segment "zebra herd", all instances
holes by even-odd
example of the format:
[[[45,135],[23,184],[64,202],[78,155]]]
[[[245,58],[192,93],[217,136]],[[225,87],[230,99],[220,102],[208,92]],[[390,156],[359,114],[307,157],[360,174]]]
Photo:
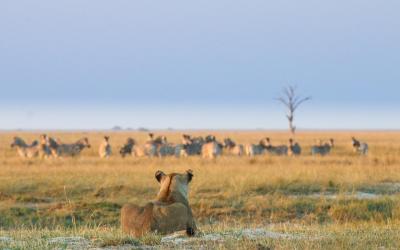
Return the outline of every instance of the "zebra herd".
[[[19,155],[24,158],[31,158],[39,156],[40,158],[44,158],[52,156],[56,157],[71,156],[75,156],[79,155],[81,151],[85,148],[91,148],[88,138],[84,137],[74,143],[63,143],[60,141],[47,136],[46,134],[41,134],[38,141],[37,139],[30,144],[27,144],[22,138],[18,137],[14,137],[13,143],[11,145],[12,148],[16,148]]]
[[[225,138],[222,142],[218,141],[214,135],[193,137],[183,133],[180,144],[169,143],[166,136],[159,136],[155,137],[153,133],[149,133],[148,138],[144,144],[140,145],[132,138],[128,138],[123,146],[119,150],[120,157],[133,156],[140,157],[144,156],[153,157],[164,157],[168,156],[183,157],[199,155],[205,158],[215,158],[223,154],[242,156],[252,156],[268,154],[282,156],[286,155],[290,156],[294,156],[302,154],[302,147],[290,137],[287,145],[273,145],[269,137],[262,138],[257,144],[238,144],[230,138]],[[19,155],[24,158],[29,158],[38,157],[42,158],[53,157],[71,157],[78,156],[84,148],[90,148],[91,146],[87,137],[82,138],[74,143],[65,143],[43,134],[29,145],[21,137],[15,137],[11,147],[16,148]],[[329,138],[329,141],[324,143],[321,141],[311,147],[311,154],[323,156],[329,154],[334,147],[334,140]],[[102,143],[100,144],[98,153],[101,158],[109,158],[112,154],[112,149],[109,136],[104,136]],[[352,136],[352,144],[354,151],[365,156],[368,152],[368,143],[361,142]]]

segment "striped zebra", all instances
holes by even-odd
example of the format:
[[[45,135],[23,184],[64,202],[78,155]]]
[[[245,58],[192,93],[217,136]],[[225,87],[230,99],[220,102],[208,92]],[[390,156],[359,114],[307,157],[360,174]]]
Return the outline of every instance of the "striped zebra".
[[[146,156],[153,157],[158,155],[157,151],[157,147],[153,144],[149,142],[147,142],[143,145],[138,145],[135,139],[131,138],[128,138],[125,144],[121,147],[119,152],[122,158],[124,158],[129,155],[132,156],[137,157],[141,157]]]
[[[301,146],[291,138],[289,139],[288,154],[290,156],[300,155],[301,153]]]
[[[265,154],[267,145],[267,142],[265,138],[264,138],[260,140],[258,144],[248,144],[244,146],[244,149],[245,155],[250,156],[262,155]]]
[[[211,135],[208,135],[205,139],[205,143],[202,145],[201,150],[201,154],[203,158],[208,158],[213,159],[221,155],[222,153],[222,151],[223,145],[217,141],[215,136]]]
[[[109,136],[104,136],[103,141],[100,145],[99,148],[99,156],[102,158],[109,158],[111,156],[112,152],[112,148],[109,142]]]
[[[148,156],[150,157],[163,156],[165,155],[160,155],[160,148],[163,147],[163,149],[161,150],[163,154],[170,151],[164,149],[166,148],[162,146],[167,144],[167,138],[164,136],[160,136],[156,137],[155,138],[153,133],[148,133],[148,138],[144,145],[140,146],[135,144],[133,150],[133,155],[136,156]]]
[[[40,140],[39,157],[42,158],[48,158],[53,155],[50,145],[49,141],[53,139],[49,137],[48,138],[47,134],[41,134],[40,137],[39,142]]]
[[[202,151],[202,147],[206,140],[202,137],[191,137],[190,135],[184,134],[182,136],[182,144],[177,145],[175,149],[175,156],[177,157],[184,156],[188,156],[201,155]]]
[[[201,153],[203,158],[206,158],[213,159],[221,155],[222,153],[222,145],[215,141],[211,141],[213,142],[210,142],[203,144]]]
[[[352,137],[352,145],[355,152],[357,152],[362,155],[367,155],[369,148],[367,143],[358,141],[355,137]]]
[[[244,146],[241,144],[237,144],[232,140],[229,138],[225,138],[224,141],[223,146],[225,150],[231,154],[241,156],[244,154]]]
[[[314,155],[319,155],[324,156],[330,153],[331,150],[334,146],[334,139],[331,138],[328,143],[322,144],[320,141],[319,145],[315,145],[311,147],[311,154]]]
[[[58,139],[58,141],[55,139],[51,137],[46,135],[46,144],[51,156],[55,157],[56,159],[59,155],[58,154],[58,148],[61,143]]]
[[[119,152],[122,158],[123,158],[127,155],[132,155],[132,151],[135,144],[136,143],[134,139],[132,138],[127,138],[126,143],[121,147]]]
[[[161,157],[172,156],[176,155],[176,151],[177,145],[170,143],[165,143],[167,144],[163,144],[158,147],[158,156]]]
[[[271,141],[269,137],[268,137],[264,139],[267,141],[266,150],[267,152],[273,155],[279,155],[277,156],[286,155],[288,154],[288,147],[285,145],[272,146]]]
[[[152,157],[158,156],[157,147],[156,145],[152,143],[146,142],[144,145],[140,145],[134,144],[132,150],[132,155],[136,157],[141,157],[145,156]]]
[[[175,155],[176,145],[172,143],[169,143],[166,136],[161,136],[157,138],[156,138],[155,142],[157,146],[157,153],[159,157],[173,156]]]
[[[67,144],[55,141],[54,139],[52,142],[53,146],[51,147],[56,148],[55,153],[57,157],[61,157],[65,156],[70,157],[78,156],[84,148],[90,148],[91,146],[87,137],[85,137],[80,139],[74,143]]]
[[[22,138],[16,136],[16,137],[13,138],[13,141],[11,145],[9,146],[12,148],[16,148],[17,150],[18,155],[23,158],[31,158],[35,157],[39,155],[39,143],[37,140],[33,141],[29,146]]]

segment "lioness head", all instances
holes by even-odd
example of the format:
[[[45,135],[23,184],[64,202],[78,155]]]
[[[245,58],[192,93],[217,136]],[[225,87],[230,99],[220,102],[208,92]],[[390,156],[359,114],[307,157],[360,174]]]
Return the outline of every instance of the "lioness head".
[[[184,173],[180,174],[178,173],[166,174],[159,170],[155,173],[155,178],[160,184],[160,190],[157,196],[157,200],[165,202],[182,202],[187,203],[188,199],[188,186],[191,181],[193,177],[193,171],[189,169]]]

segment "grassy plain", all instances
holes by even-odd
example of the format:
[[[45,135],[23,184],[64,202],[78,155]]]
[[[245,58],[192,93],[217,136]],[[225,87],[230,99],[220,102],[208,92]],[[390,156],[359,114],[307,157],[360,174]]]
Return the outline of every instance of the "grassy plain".
[[[225,155],[215,160],[206,160],[199,157],[154,159],[129,157],[122,160],[117,151],[129,135],[143,144],[147,133],[136,132],[48,132],[49,136],[57,137],[66,142],[72,142],[84,136],[88,137],[93,148],[84,150],[80,157],[69,159],[20,159],[10,145],[13,136],[17,135],[29,141],[38,138],[40,132],[0,132],[0,248],[31,249],[55,248],[136,247],[152,246],[166,248],[213,248],[228,249],[234,248],[253,249],[351,249],[400,248],[400,132],[319,131],[299,132],[295,139],[303,146],[303,155],[298,157],[263,156],[251,158]],[[162,236],[151,235],[138,240],[122,234],[119,228],[119,209],[126,202],[142,204],[154,198],[159,188],[153,174],[159,169],[165,172],[180,172],[190,168],[195,172],[190,192],[190,201],[202,234],[226,236],[218,240],[210,240],[206,237],[179,245],[172,243],[161,243]],[[257,143],[261,137],[269,136],[274,144],[286,144],[289,136],[286,132],[268,131],[184,131],[193,135],[215,134],[219,139],[229,136],[239,143]],[[336,144],[330,156],[318,157],[310,156],[310,146],[314,144],[316,139],[326,139],[335,138]],[[365,158],[352,152],[350,139],[353,135],[369,143],[371,152]],[[103,135],[110,135],[114,153],[110,159],[99,159],[97,151]],[[241,235],[242,230],[256,228],[279,234],[278,236],[246,237]],[[170,142],[179,143],[181,131],[156,131],[156,134],[166,135]],[[73,237],[80,242],[71,244],[56,237]]]

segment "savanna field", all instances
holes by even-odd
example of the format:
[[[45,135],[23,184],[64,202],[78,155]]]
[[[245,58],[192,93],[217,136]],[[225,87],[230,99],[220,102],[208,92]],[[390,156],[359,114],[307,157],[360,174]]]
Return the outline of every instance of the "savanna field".
[[[295,139],[303,147],[302,155],[297,157],[264,155],[253,157],[225,155],[214,160],[206,159],[197,156],[184,158],[139,158],[131,157],[121,158],[117,152],[129,136],[144,144],[148,133],[140,132],[47,132],[51,137],[59,138],[64,142],[73,142],[85,136],[89,138],[91,148],[83,150],[79,157],[58,159],[21,159],[10,146],[13,137],[17,135],[29,142],[38,138],[42,132],[15,132],[0,133],[0,249],[47,249],[130,248],[256,249],[400,249],[400,132],[356,132],[352,131],[328,132],[298,132]],[[200,231],[195,238],[166,238],[161,235],[150,235],[137,239],[123,234],[120,228],[120,208],[126,203],[144,204],[155,198],[159,187],[153,175],[159,169],[167,173],[182,172],[192,168],[194,176],[190,186],[189,200]],[[254,131],[184,131],[192,135],[206,135],[211,133],[221,140],[227,136],[239,143],[256,143],[263,137],[269,136],[274,144],[287,144],[288,132]],[[327,140],[335,138],[335,146],[328,156],[312,156],[309,149],[319,139]],[[98,147],[104,135],[109,135],[113,151],[112,158],[102,160],[98,155]],[[351,143],[351,135],[369,143],[369,154],[363,157],[354,152]],[[180,143],[181,131],[156,131],[155,135],[166,135],[169,142]]]

